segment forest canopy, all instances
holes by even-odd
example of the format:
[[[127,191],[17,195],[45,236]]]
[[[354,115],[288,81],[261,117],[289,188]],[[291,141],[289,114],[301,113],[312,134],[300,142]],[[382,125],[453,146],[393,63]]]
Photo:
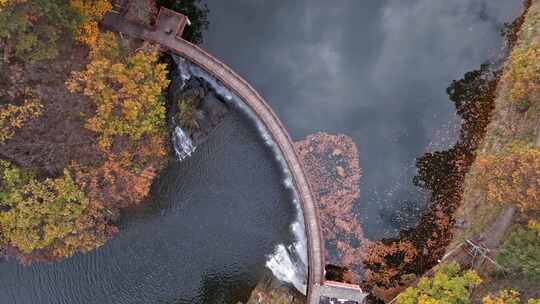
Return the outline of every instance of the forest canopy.
[[[98,32],[97,21],[101,19],[106,12],[113,8],[108,0],[74,0],[70,1],[60,0],[3,0],[0,4],[0,45],[4,50],[4,58],[13,56],[24,61],[33,62],[55,58],[62,49],[67,49],[76,41],[92,45],[96,41]]]
[[[32,172],[23,170],[5,161],[0,161],[0,226],[2,246],[8,246],[25,255],[31,254],[37,251],[53,258],[59,258],[72,255],[77,251],[86,252],[102,245],[111,232],[102,225],[95,225],[99,223],[104,223],[104,214],[102,209],[98,206],[91,204],[82,191],[75,183],[70,172],[66,169],[61,177],[54,178],[38,179]]]

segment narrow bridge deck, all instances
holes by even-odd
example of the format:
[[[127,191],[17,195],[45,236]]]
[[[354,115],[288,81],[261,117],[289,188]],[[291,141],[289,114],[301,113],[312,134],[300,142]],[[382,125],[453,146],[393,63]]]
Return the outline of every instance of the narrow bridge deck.
[[[325,285],[324,278],[324,246],[319,221],[318,209],[302,167],[294,148],[293,142],[288,133],[276,115],[262,97],[257,93],[253,87],[226,65],[202,49],[180,38],[187,21],[186,17],[170,10],[161,7],[156,25],[152,29],[128,21],[119,14],[115,13],[108,13],[102,22],[104,27],[133,37],[156,43],[185,58],[202,68],[222,82],[225,86],[245,102],[258,117],[268,130],[284,157],[292,176],[294,185],[299,197],[303,212],[308,242],[308,303],[317,304],[328,290],[333,290],[332,295],[340,294],[335,287]],[[342,298],[347,298],[353,291],[341,290]],[[358,287],[357,294],[362,292]]]

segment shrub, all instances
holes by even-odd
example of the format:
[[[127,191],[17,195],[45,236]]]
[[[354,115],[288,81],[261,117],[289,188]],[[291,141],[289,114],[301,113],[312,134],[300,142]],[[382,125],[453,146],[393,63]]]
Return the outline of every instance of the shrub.
[[[203,112],[198,109],[198,104],[193,100],[188,100],[182,99],[177,102],[177,112],[175,116],[176,122],[184,129],[190,132],[194,131],[200,127],[199,120],[203,119]]]
[[[497,261],[506,268],[517,272],[521,272],[533,279],[540,280],[540,253],[540,236],[536,231],[529,229],[520,229],[512,233],[502,246],[497,257]]]
[[[442,263],[436,267],[434,277],[430,278],[423,277],[416,287],[410,287],[400,294],[396,301],[397,304],[458,304],[469,303],[469,298],[471,294],[472,288],[480,284],[481,280],[479,276],[474,271],[468,270],[464,272],[460,271],[459,263],[453,262],[451,263]]]

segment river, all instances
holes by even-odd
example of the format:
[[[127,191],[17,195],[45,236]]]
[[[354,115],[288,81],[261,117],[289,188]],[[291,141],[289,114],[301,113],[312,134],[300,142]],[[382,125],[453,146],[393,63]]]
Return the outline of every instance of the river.
[[[58,263],[35,263],[26,268],[13,260],[0,262],[0,303],[12,304],[61,303],[77,304],[164,303],[190,304],[233,303],[246,298],[261,276],[269,271],[265,266],[268,257],[279,243],[293,242],[289,225],[296,219],[296,209],[292,203],[292,193],[283,183],[284,178],[280,165],[250,120],[241,111],[233,111],[226,120],[192,156],[181,162],[175,162],[165,169],[151,190],[152,198],[142,206],[123,213],[119,234],[98,250],[84,255],[80,254]]]
[[[521,13],[521,0],[447,0],[443,1],[423,0],[355,0],[327,1],[321,0],[267,1],[237,0],[233,1],[205,0],[210,10],[210,28],[205,34],[203,47],[229,65],[257,88],[278,115],[295,140],[299,140],[311,133],[321,131],[346,134],[352,137],[358,148],[362,171],[361,194],[354,207],[363,224],[366,236],[371,239],[395,236],[400,230],[414,225],[419,214],[426,207],[429,195],[412,185],[412,177],[416,174],[415,160],[427,151],[442,150],[452,145],[457,139],[459,120],[445,91],[452,80],[461,78],[465,72],[476,69],[486,61],[493,60],[502,52],[503,38],[500,33],[504,23],[511,22]]]
[[[355,202],[355,212],[362,222],[367,236],[374,239],[395,235],[398,231],[414,224],[418,215],[427,206],[427,195],[413,185],[415,159],[427,151],[446,148],[455,142],[459,122],[445,91],[450,82],[500,54],[503,39],[500,34],[503,24],[512,21],[520,12],[521,0],[402,0],[398,1],[364,0],[324,1],[320,0],[275,1],[265,0],[208,0],[210,28],[204,35],[204,48],[237,71],[257,88],[276,112],[296,140],[314,132],[323,131],[349,134],[358,145],[363,173],[360,199]],[[283,183],[284,177],[279,163],[250,118],[240,111],[233,111],[224,123],[188,158],[167,167],[154,185],[148,202],[123,214],[119,235],[97,251],[52,264],[36,263],[26,268],[9,259],[0,263],[0,302],[9,304],[150,303],[234,303],[245,298],[267,269],[268,256],[283,244],[293,244],[291,225],[297,219],[291,191]]]

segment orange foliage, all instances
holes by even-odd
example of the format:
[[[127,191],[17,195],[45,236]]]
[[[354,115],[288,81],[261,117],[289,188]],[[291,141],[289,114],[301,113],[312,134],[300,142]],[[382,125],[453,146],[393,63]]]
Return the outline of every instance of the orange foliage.
[[[320,210],[322,231],[325,240],[326,254],[326,261],[330,264],[343,266],[357,272],[361,272],[361,261],[367,241],[364,237],[362,226],[353,211],[354,200],[360,196],[360,188],[359,183],[361,175],[361,171],[359,166],[358,151],[356,146],[350,137],[343,135],[334,135],[323,133],[311,134],[304,140],[295,143],[295,148],[303,164],[311,187]]]
[[[540,43],[535,43],[525,48],[517,48],[512,51],[509,61],[509,66],[508,71],[505,75],[505,80],[508,81],[510,88],[510,99],[515,102],[522,100],[540,91]]]
[[[136,173],[123,166],[122,161],[110,154],[108,158],[101,166],[93,168],[84,168],[78,167],[75,171],[76,182],[81,185],[91,200],[99,202],[105,206],[111,213],[116,213],[122,208],[138,204],[145,198],[149,191],[153,180],[157,174],[157,170],[152,166],[148,166]]]
[[[35,118],[41,115],[43,107],[41,101],[36,98],[31,97],[33,98],[25,100],[22,105],[14,105],[10,104],[4,105],[0,105],[0,144],[4,143],[14,135],[15,130],[21,128],[26,122],[32,118]]]
[[[368,247],[368,251],[364,259],[364,263],[369,264],[372,268],[367,270],[366,277],[366,283],[372,285],[376,285],[388,287],[395,286],[399,281],[402,275],[407,271],[403,270],[418,256],[418,252],[412,242],[408,241],[401,241],[388,244],[381,242],[374,243]]]
[[[536,211],[540,211],[540,149],[531,146],[521,142],[517,142],[509,146],[504,152],[497,155],[480,155],[477,159],[475,166],[477,186],[484,191],[489,201],[501,204],[510,204],[515,206],[524,212],[529,210]]]
[[[113,8],[111,4],[108,0],[71,0],[70,5],[82,18],[82,22],[80,23],[75,31],[77,41],[93,47],[96,44],[99,33],[98,24],[99,20],[109,11]]]

